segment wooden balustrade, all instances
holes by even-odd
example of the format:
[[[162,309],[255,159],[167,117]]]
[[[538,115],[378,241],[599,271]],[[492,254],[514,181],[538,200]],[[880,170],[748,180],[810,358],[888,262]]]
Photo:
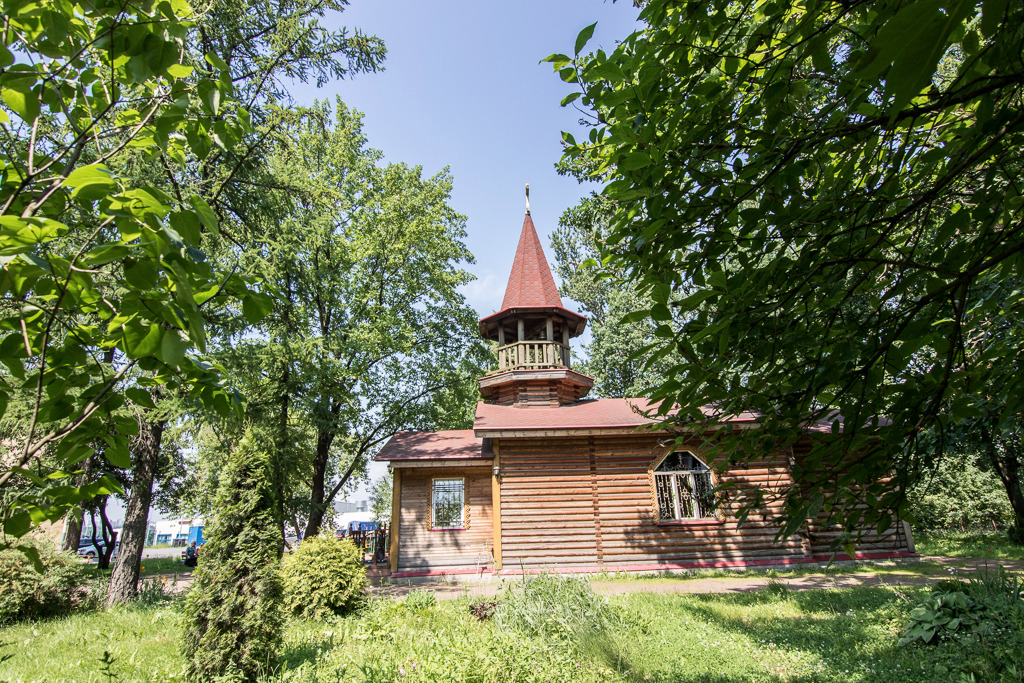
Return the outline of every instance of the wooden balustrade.
[[[518,341],[498,348],[498,371],[517,369],[540,369],[569,367],[570,355],[569,346],[558,342],[537,340],[535,341]]]

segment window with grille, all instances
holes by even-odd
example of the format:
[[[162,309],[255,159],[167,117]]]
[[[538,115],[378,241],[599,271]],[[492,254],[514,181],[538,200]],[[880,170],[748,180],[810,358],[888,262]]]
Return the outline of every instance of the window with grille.
[[[692,453],[684,451],[671,453],[658,465],[653,474],[660,521],[687,520],[715,518],[715,500],[710,468]]]
[[[465,480],[461,478],[457,479],[434,479],[432,483],[432,512],[431,529],[459,529],[464,528],[464,502]]]

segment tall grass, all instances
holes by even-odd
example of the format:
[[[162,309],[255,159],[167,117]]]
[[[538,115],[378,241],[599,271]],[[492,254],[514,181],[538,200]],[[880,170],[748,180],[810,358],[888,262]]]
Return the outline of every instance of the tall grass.
[[[507,587],[502,596],[497,615],[497,622],[501,628],[512,630],[530,637],[551,637],[573,639],[604,631],[615,621],[615,613],[609,606],[607,599],[597,594],[587,578],[546,573],[528,577]]]
[[[501,592],[501,603],[494,618],[482,621],[471,614],[469,598],[449,601],[374,599],[359,614],[320,621],[290,620],[278,664],[260,680],[296,683],[514,683],[680,682],[728,683],[753,682],[948,683],[975,672],[997,672],[975,680],[1001,680],[992,656],[1014,662],[1013,639],[1003,633],[1005,649],[987,648],[975,635],[928,646],[899,647],[896,643],[911,608],[930,594],[932,587],[893,588],[877,587],[806,591],[773,589],[721,595],[679,595],[638,591],[606,598],[590,593],[581,579],[540,577],[525,583],[517,581]],[[177,648],[182,619],[174,605],[138,605],[0,629],[0,656],[14,654],[0,665],[0,681],[101,681],[100,664],[105,652],[112,658],[111,671],[122,681],[180,680],[182,664]],[[978,579],[979,589],[1019,596],[1019,582],[1009,576]],[[992,646],[993,634],[984,635]]]

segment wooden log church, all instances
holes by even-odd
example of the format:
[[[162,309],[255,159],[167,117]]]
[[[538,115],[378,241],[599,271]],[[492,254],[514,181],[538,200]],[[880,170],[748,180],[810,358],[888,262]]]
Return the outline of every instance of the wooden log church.
[[[375,458],[390,463],[394,475],[390,567],[393,577],[478,573],[516,574],[525,571],[641,571],[805,563],[829,560],[836,529],[811,521],[797,534],[776,542],[775,510],[771,505],[739,526],[729,500],[716,500],[714,486],[729,481],[743,487],[786,488],[791,485],[792,452],[717,474],[716,457],[699,439],[680,446],[668,432],[651,430],[642,399],[587,399],[594,380],[571,369],[570,340],[583,332],[587,319],[563,306],[528,208],[501,309],[478,322],[482,337],[497,342],[498,369],[479,379],[480,394],[473,429],[435,432],[399,432]],[[913,542],[905,524],[881,534],[868,534],[859,544],[858,558],[879,559],[913,555]]]

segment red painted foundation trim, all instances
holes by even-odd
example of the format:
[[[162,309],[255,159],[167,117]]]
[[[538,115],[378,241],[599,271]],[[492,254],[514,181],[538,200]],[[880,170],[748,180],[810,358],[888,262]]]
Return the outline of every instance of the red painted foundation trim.
[[[391,573],[391,578],[408,578],[438,576],[455,575],[480,574],[493,574],[493,568],[460,568],[441,570],[416,570],[402,571]]]
[[[879,552],[856,553],[852,558],[845,554],[837,554],[834,558],[830,555],[816,555],[808,557],[740,560],[702,561],[676,563],[590,566],[582,567],[557,567],[530,569],[526,570],[527,575],[547,572],[560,574],[576,573],[625,572],[657,571],[697,569],[732,568],[791,565],[835,561],[891,559],[900,558],[918,557],[918,554],[906,551]],[[520,575],[524,572],[520,567],[500,570],[498,575]]]

